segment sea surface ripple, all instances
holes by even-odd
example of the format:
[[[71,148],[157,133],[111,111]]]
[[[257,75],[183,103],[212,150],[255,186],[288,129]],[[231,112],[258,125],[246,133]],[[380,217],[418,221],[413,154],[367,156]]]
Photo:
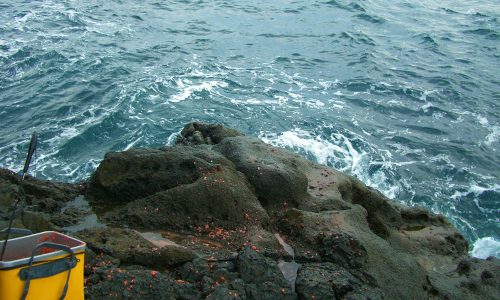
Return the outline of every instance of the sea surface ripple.
[[[449,217],[475,247],[471,247],[475,256],[500,255],[500,66],[500,4],[494,1],[370,0],[277,1],[205,0],[192,1],[120,0],[46,1],[3,1],[0,6],[0,166],[17,171],[21,169],[31,131],[37,130],[40,140],[35,170],[36,177],[74,182],[86,179],[108,151],[118,151],[136,147],[155,147],[170,143],[185,123],[195,120],[224,123],[275,145],[288,148],[311,159],[354,175],[398,201],[411,205],[421,205]]]

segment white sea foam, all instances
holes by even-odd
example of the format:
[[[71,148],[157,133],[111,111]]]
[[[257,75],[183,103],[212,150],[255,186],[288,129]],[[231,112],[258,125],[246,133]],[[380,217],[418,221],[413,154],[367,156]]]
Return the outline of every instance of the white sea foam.
[[[379,190],[389,197],[394,199],[399,191],[399,186],[389,183],[388,179],[388,175],[384,174],[392,167],[383,157],[383,162],[373,162],[372,155],[378,155],[390,157],[387,153],[378,153],[359,137],[354,137],[357,143],[365,146],[361,147],[354,147],[350,139],[341,133],[333,133],[327,138],[320,136],[299,128],[294,129],[280,133],[282,134],[260,132],[259,138],[263,141],[278,147],[287,148],[315,159],[318,163],[336,168],[340,171],[354,175],[367,184]],[[378,164],[382,166],[378,171],[369,173],[369,167]]]
[[[292,100],[292,102],[299,104],[301,106],[305,106],[309,108],[321,109],[326,105],[322,101],[314,99],[309,99],[305,100],[302,96],[298,97],[296,94],[292,94],[291,92]]]
[[[434,162],[444,162],[448,164],[449,165],[453,166],[449,157],[449,155],[445,154],[440,154],[438,155],[429,157],[429,161]]]
[[[429,108],[433,107],[433,104],[430,102],[426,102],[425,104],[421,106],[421,109],[425,112],[427,112]]]
[[[497,214],[499,210],[494,208],[493,209],[489,208],[482,207],[479,202],[481,194],[488,191],[493,192],[500,192],[500,185],[498,184],[489,185],[485,187],[481,186],[474,182],[467,186],[458,186],[451,197],[449,197],[455,201],[465,198],[472,199],[477,208],[483,213],[488,214]],[[491,179],[488,177],[483,177],[484,180]],[[455,186],[451,184],[450,188],[455,188]],[[472,225],[470,229],[473,229]]]
[[[206,114],[208,116],[212,116],[212,117],[216,115],[216,110],[211,108],[205,108],[207,109],[203,109],[205,115]]]
[[[486,117],[479,115],[477,115],[478,122],[483,126],[488,126],[489,124],[488,119]]]
[[[138,138],[127,144],[125,148],[122,150],[126,151],[135,146],[142,138],[142,136]]]
[[[59,138],[71,139],[72,138],[80,134],[80,132],[74,127],[67,127],[63,129],[63,131],[59,134]]]
[[[427,90],[429,91],[424,91],[420,97],[418,98],[421,100],[427,102],[428,100],[427,101],[427,96],[428,96],[434,93],[438,92],[438,90]],[[410,87],[409,87],[410,89],[412,88]]]
[[[214,80],[212,81],[208,81],[196,84],[189,80],[185,79],[185,80],[180,79],[176,81],[177,87],[182,91],[170,97],[169,102],[175,103],[183,101],[189,98],[195,92],[199,92],[203,91],[212,92],[213,89],[217,87],[221,87],[223,88],[229,86],[226,82]]]
[[[404,156],[406,156],[410,154],[423,154],[425,151],[425,149],[412,149],[409,147],[405,145],[398,143],[389,143],[387,144],[396,150],[396,152],[397,152]],[[390,136],[394,134],[395,133],[389,132],[387,138],[385,139],[390,139]]]
[[[318,82],[319,85],[325,90],[327,90],[335,86],[337,86],[340,81],[337,79],[336,79],[333,81],[324,80],[320,79]]]
[[[292,131],[286,131],[279,135],[267,134],[269,135],[261,135],[260,138],[266,143],[281,147],[300,148],[313,155],[317,159],[318,163],[326,165],[331,155],[336,152],[346,154],[346,151],[340,147],[322,139],[321,137],[312,137],[309,132],[300,129],[296,129]]]
[[[232,98],[228,100],[233,104],[248,106],[269,105],[282,105],[288,101],[287,97],[280,96],[276,97],[276,96],[272,98],[274,99],[261,99],[253,98],[238,100],[240,99],[234,99]]]
[[[491,186],[486,187],[482,187],[476,184],[472,184],[469,190],[469,191],[473,193],[477,196],[478,196],[486,191],[493,191],[500,192],[500,184],[495,184]]]
[[[273,96],[273,98],[277,99],[278,104],[286,104],[284,103],[288,102],[289,99],[287,97],[278,95],[274,95],[276,96]]]
[[[478,239],[473,245],[473,248],[471,252],[471,256],[478,258],[485,259],[491,256],[495,257],[500,258],[500,241],[497,241],[495,238],[491,237],[486,237]]]
[[[465,197],[470,193],[468,192],[463,192],[456,190],[455,189],[453,196],[452,194],[451,199],[455,200],[455,201],[461,198]]]
[[[182,127],[179,131],[175,132],[174,132],[167,138],[166,145],[172,146],[175,145],[176,138],[179,136],[182,130]]]
[[[490,129],[490,133],[485,137],[485,141],[484,143],[489,146],[491,146],[493,142],[498,142],[500,138],[500,126],[492,126],[488,129]]]
[[[392,106],[403,106],[404,104],[403,102],[399,100],[392,99],[388,101],[386,101],[386,103]],[[383,102],[381,101],[376,102],[378,103]],[[385,99],[384,101],[385,103]]]

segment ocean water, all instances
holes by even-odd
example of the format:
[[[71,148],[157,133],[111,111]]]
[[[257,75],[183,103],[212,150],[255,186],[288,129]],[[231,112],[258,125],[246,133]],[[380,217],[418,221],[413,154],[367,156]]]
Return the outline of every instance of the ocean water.
[[[161,1],[156,0],[20,1],[0,2],[0,166],[18,171],[22,168],[29,138],[34,129],[39,133],[39,147],[33,171],[37,177],[72,182],[83,180],[96,168],[106,152],[124,150],[133,147],[157,147],[170,143],[185,123],[195,120],[225,124],[277,146],[288,148],[308,158],[354,175],[398,201],[410,205],[421,205],[450,218],[471,243],[471,253],[477,257],[500,256],[500,41],[500,3],[496,1],[373,0],[355,1],[342,0],[250,1],[233,0]]]

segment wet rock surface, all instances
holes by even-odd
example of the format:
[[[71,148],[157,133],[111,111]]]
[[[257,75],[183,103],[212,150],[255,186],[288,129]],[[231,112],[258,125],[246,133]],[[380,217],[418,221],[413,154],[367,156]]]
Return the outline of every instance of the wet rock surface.
[[[177,145],[158,149],[132,149],[122,152],[108,153],[89,181],[76,184],[57,183],[29,177],[22,183],[19,176],[7,170],[0,170],[0,227],[7,226],[13,202],[21,200],[13,225],[35,231],[56,230],[67,233],[87,242],[85,265],[85,299],[496,299],[500,283],[500,261],[494,257],[484,260],[469,257],[467,241],[443,216],[433,214],[422,208],[409,208],[396,203],[354,178],[327,167],[319,165],[220,125],[192,123],[186,126],[177,139]]]
[[[71,201],[84,192],[86,187],[85,183],[74,184],[46,181],[27,176],[21,184],[21,177],[13,172],[5,169],[0,169],[0,229],[7,227],[14,203],[19,199],[19,204],[16,210],[15,217],[13,224],[16,227],[27,228],[35,232],[56,229],[64,222],[75,222],[83,217],[83,212],[77,213],[59,214],[66,203]]]
[[[187,248],[174,243],[160,247],[148,241],[137,232],[129,229],[111,228],[101,228],[97,229],[84,230],[76,234],[79,239],[86,241],[87,247],[95,253],[106,254],[119,260],[120,265],[141,265],[147,267],[159,269],[165,269],[169,267],[181,265],[192,260],[198,256],[195,253]]]
[[[361,299],[384,299],[383,294],[378,287],[375,280],[366,280],[366,274],[358,277],[352,274],[346,269],[336,264],[325,262],[327,263],[313,263],[303,265],[299,272],[296,287],[299,299],[328,299],[329,296],[332,299],[356,299],[356,297],[362,296]]]

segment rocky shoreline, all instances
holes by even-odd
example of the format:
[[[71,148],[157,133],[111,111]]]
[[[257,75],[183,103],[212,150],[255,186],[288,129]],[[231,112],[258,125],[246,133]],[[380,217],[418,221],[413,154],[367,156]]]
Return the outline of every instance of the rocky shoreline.
[[[433,214],[422,208],[409,208],[393,202],[355,178],[306,160],[285,150],[268,145],[256,138],[243,135],[236,130],[217,125],[190,123],[183,129],[174,146],[157,149],[136,149],[108,154],[88,181],[77,184],[51,182],[28,177],[21,189],[19,176],[5,169],[0,170],[0,228],[6,227],[9,207],[16,197],[22,197],[25,210],[19,212],[13,226],[29,228],[34,231],[55,230],[66,232],[87,242],[88,247],[85,264],[85,299],[466,299],[497,299],[500,282],[500,263],[498,258],[479,259],[468,257],[468,243],[444,216]]]

